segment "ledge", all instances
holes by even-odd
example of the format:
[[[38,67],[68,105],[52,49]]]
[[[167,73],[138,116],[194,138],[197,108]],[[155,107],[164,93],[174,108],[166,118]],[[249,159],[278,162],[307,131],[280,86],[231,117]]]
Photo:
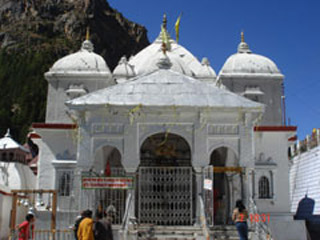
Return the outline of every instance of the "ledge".
[[[255,132],[288,132],[297,131],[297,126],[255,126],[254,129]]]
[[[76,129],[78,126],[75,124],[58,123],[32,123],[32,128],[39,129]]]

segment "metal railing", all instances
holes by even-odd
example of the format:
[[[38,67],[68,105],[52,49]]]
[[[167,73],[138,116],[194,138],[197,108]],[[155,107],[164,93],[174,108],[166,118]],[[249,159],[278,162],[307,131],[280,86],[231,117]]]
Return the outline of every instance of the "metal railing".
[[[134,195],[131,193],[129,193],[126,200],[126,204],[125,211],[122,221],[121,230],[122,234],[122,238],[123,240],[127,240],[128,239],[129,227],[130,220],[133,216],[134,218],[134,208],[133,210],[134,204]]]
[[[260,240],[273,240],[270,229],[267,223],[262,221],[250,221],[250,223],[251,227],[254,232],[254,233],[258,238]],[[260,216],[257,206],[255,202],[251,197],[249,200],[249,213],[254,216],[258,215]]]
[[[39,229],[35,229],[33,233],[33,240],[74,240],[74,231],[71,229],[61,229],[57,230]],[[11,240],[17,240],[19,234],[17,230],[15,230],[13,234],[8,238]]]
[[[198,197],[199,207],[200,213],[199,211],[200,224],[203,234],[205,238],[205,240],[210,240],[210,235],[207,221],[205,211],[205,207],[204,202],[202,196],[199,195]]]
[[[35,230],[34,235],[34,240],[54,240],[52,239],[59,240],[73,240],[74,238],[74,234],[73,230],[69,229],[66,229],[62,230]]]

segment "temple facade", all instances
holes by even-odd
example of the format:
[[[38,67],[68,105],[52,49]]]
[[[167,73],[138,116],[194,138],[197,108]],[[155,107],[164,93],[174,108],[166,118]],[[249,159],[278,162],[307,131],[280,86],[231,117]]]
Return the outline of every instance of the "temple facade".
[[[283,81],[284,77],[274,62],[263,56],[252,53],[242,34],[241,41],[235,54],[229,57],[217,76],[206,57],[201,62],[186,49],[171,38],[166,30],[166,20],[164,20],[162,32],[155,41],[129,60],[124,56],[112,73],[103,58],[93,52],[93,45],[89,39],[84,41],[80,50],[57,61],[45,75],[49,85],[46,122],[32,124],[39,137],[33,140],[38,144],[40,151],[37,188],[42,189],[58,189],[58,227],[63,228],[73,224],[74,218],[82,209],[103,210],[112,212],[114,224],[120,228],[129,217],[135,217],[142,223],[164,226],[193,226],[199,224],[199,217],[204,214],[209,226],[232,224],[231,216],[236,200],[242,199],[247,207],[269,215],[274,223],[293,220],[290,212],[289,189],[288,139],[296,134],[296,126],[284,126]],[[95,181],[111,181],[112,185],[95,185]]]

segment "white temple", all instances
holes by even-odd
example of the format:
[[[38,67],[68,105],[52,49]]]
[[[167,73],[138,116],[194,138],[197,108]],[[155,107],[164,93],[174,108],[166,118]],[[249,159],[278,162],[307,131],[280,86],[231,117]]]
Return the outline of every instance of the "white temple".
[[[80,50],[57,61],[45,75],[49,85],[47,106],[46,123],[33,123],[33,128],[42,137],[34,140],[40,148],[37,188],[42,189],[57,189],[59,193],[58,204],[58,227],[63,228],[72,224],[75,216],[83,209],[114,208],[114,227],[122,232],[130,217],[136,216],[140,222],[160,226],[181,226],[200,227],[199,218],[204,215],[211,232],[215,226],[232,224],[231,216],[236,200],[242,199],[252,213],[269,214],[271,219],[261,234],[277,235],[284,224],[295,228],[290,211],[289,188],[288,139],[296,134],[296,127],[284,125],[283,114],[284,109],[282,84],[284,77],[274,62],[263,56],[252,53],[242,36],[237,53],[229,57],[217,77],[207,58],[200,62],[187,50],[172,39],[166,31],[166,20],[163,24],[164,32],[150,45],[128,60],[124,56],[112,74],[102,57],[93,52],[93,44],[87,39]],[[105,177],[128,177],[134,179],[134,187],[130,189],[87,189],[82,186],[84,177]],[[204,179],[208,183],[213,186],[204,186]]]
[[[32,171],[28,165],[26,157],[29,152],[30,151],[18,143],[11,137],[9,129],[8,130],[4,137],[0,139],[0,240],[8,239],[10,231],[8,227],[10,222],[11,217],[12,195],[11,190],[17,190],[21,189],[30,190],[35,188],[36,178]],[[29,210],[29,204],[19,204],[16,209],[16,219],[18,223],[22,222],[25,218],[25,216]]]

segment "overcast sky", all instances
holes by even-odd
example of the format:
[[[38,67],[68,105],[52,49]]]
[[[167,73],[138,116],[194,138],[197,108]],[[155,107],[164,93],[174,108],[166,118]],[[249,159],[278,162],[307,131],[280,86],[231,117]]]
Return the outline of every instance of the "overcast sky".
[[[253,52],[268,57],[276,63],[278,67],[285,76],[285,89],[287,112],[287,118],[290,118],[291,124],[298,126],[298,135],[300,139],[311,133],[313,128],[320,128],[320,4],[319,0],[203,0],[194,1],[188,0],[108,0],[109,4],[121,12],[125,17],[146,27],[148,31],[148,37],[151,42],[158,36],[163,13],[168,15],[168,31],[174,36],[174,24],[178,16],[182,12],[179,43],[201,60],[203,56],[208,57],[213,68],[218,74],[226,59],[235,52],[240,41],[240,31],[244,30],[245,40]]]

